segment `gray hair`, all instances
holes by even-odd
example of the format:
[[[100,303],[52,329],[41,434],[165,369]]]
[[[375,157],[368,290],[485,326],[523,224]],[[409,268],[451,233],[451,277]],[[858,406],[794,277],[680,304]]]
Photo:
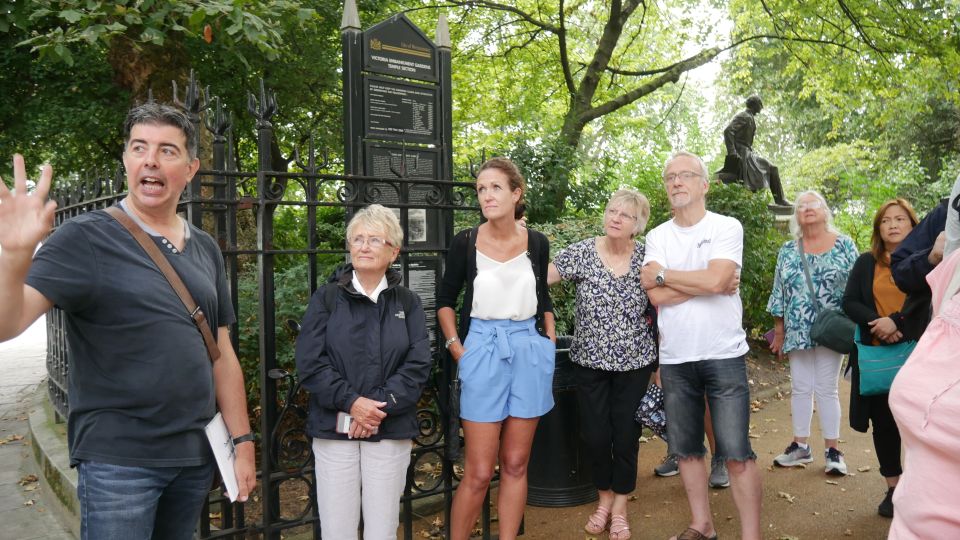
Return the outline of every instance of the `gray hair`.
[[[176,127],[182,131],[185,137],[188,156],[191,160],[197,158],[198,134],[193,123],[189,119],[184,112],[169,105],[162,104],[151,101],[134,107],[129,110],[123,127],[124,147],[129,143],[131,132],[134,126],[144,124]]]
[[[826,230],[830,232],[839,234],[839,231],[834,227],[832,212],[822,194],[814,190],[807,190],[797,195],[795,199],[793,212],[789,219],[789,229],[792,236],[796,241],[803,237],[802,230],[799,224],[797,217],[798,208],[800,203],[800,199],[807,195],[815,197],[821,204],[821,208],[823,208],[826,216]]]
[[[364,227],[372,231],[382,231],[390,244],[395,247],[401,247],[403,240],[403,231],[396,214],[391,210],[379,204],[372,204],[361,209],[353,216],[348,225],[346,231],[347,239],[351,238],[355,230],[359,227]]]
[[[636,236],[642,232],[646,228],[650,215],[650,204],[646,196],[636,190],[629,188],[620,188],[612,194],[607,203],[606,208],[623,207],[631,207],[636,217],[635,223],[632,236]]]
[[[674,153],[665,161],[661,177],[665,175],[667,169],[673,161],[681,157],[686,157],[694,159],[698,164],[704,182],[709,182],[709,172],[707,167],[701,157],[691,152],[681,150]]]

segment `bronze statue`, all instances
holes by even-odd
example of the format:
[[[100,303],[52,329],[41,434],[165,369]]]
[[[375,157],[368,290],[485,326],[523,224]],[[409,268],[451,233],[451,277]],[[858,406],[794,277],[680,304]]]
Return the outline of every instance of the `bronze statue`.
[[[718,178],[725,183],[741,181],[753,192],[769,186],[776,205],[791,206],[784,196],[778,168],[765,158],[754,152],[752,147],[756,130],[755,115],[762,111],[763,105],[759,96],[753,95],[746,99],[746,109],[736,114],[724,130],[724,141],[727,153],[723,169],[717,172]]]

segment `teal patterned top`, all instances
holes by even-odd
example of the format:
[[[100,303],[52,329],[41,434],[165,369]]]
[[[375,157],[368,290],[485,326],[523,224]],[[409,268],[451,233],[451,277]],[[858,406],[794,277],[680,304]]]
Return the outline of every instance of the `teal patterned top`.
[[[810,337],[810,332],[816,313],[805,278],[796,240],[790,240],[781,247],[778,255],[772,290],[766,309],[774,316],[784,318],[785,334],[783,352],[788,353],[795,350],[811,349],[815,346]],[[820,254],[806,254],[813,284],[820,306],[840,310],[848,275],[859,254],[856,246],[850,238],[844,235],[839,235],[831,250]]]

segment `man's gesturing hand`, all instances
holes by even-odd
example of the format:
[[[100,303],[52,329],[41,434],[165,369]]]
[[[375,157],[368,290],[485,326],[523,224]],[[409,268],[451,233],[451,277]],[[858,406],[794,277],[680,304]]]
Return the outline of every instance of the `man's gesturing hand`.
[[[46,200],[52,177],[52,168],[48,165],[44,166],[35,190],[32,194],[27,194],[27,176],[23,157],[16,153],[13,159],[15,192],[9,191],[4,183],[0,180],[0,247],[6,255],[22,253],[29,259],[33,254],[38,244],[52,228],[56,203]]]

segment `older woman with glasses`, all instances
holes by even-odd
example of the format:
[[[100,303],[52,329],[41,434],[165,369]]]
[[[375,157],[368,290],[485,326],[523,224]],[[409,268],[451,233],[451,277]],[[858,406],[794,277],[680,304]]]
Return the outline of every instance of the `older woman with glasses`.
[[[825,473],[832,475],[846,475],[847,468],[838,445],[841,416],[839,396],[839,375],[843,354],[814,343],[811,337],[811,328],[818,311],[824,309],[840,309],[848,275],[859,254],[854,242],[834,228],[830,210],[823,196],[815,191],[805,191],[798,196],[789,224],[793,239],[785,243],[779,251],[772,290],[766,309],[774,316],[775,328],[771,351],[781,357],[788,354],[791,374],[791,401],[794,438],[785,451],[774,459],[774,465],[785,467],[804,466],[814,460],[808,442],[815,398],[825,445]],[[816,297],[811,294],[807,279],[807,272]]]
[[[548,268],[548,283],[552,285],[562,280],[570,280],[576,284],[576,327],[570,354],[574,367],[580,405],[580,430],[589,452],[595,484],[599,493],[599,505],[583,528],[590,534],[599,534],[609,527],[611,540],[625,540],[631,536],[626,514],[628,497],[636,486],[639,439],[642,428],[633,417],[645,393],[658,357],[653,317],[655,313],[640,282],[639,276],[645,252],[644,245],[635,238],[644,230],[650,214],[650,206],[646,197],[633,189],[620,189],[611,196],[604,213],[604,235],[575,243],[559,252]]]
[[[399,502],[405,486],[413,439],[418,433],[416,406],[432,365],[424,312],[418,295],[400,285],[402,275],[389,267],[399,254],[404,235],[394,212],[380,205],[371,205],[355,213],[346,230],[351,262],[341,267],[329,283],[317,290],[311,298],[296,345],[296,363],[301,382],[310,393],[307,433],[313,438],[317,487],[317,503],[323,538],[336,539],[356,538],[362,512],[364,540],[395,539],[399,518]]]

